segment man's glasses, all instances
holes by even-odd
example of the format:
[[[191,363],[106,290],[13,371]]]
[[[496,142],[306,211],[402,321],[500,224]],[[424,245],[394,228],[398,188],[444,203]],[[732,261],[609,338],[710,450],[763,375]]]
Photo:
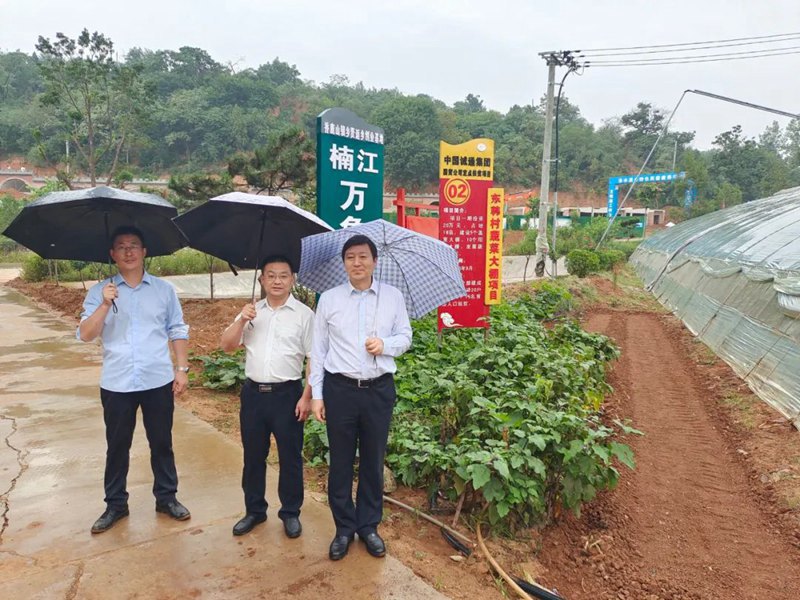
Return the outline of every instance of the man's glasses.
[[[262,277],[265,281],[270,282],[279,281],[284,283],[289,281],[293,278],[291,274],[283,273],[279,274],[273,273],[265,273]]]
[[[127,245],[125,246],[121,245],[119,246],[115,246],[113,249],[115,252],[127,254],[128,253],[134,253],[138,252],[142,250],[142,245]]]

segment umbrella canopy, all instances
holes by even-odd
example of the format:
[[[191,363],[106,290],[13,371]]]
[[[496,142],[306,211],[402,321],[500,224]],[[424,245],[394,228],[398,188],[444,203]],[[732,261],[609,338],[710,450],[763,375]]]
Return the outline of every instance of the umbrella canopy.
[[[126,191],[104,186],[94,188],[50,193],[24,207],[2,234],[31,249],[45,259],[61,259],[105,262],[109,260],[110,234],[119,226],[135,226],[143,232],[148,257],[171,254],[187,244],[184,236],[171,220],[178,214],[176,208],[158,195]]]
[[[445,243],[433,238],[395,225],[380,219],[340,230],[307,237],[302,240],[302,257],[298,278],[300,283],[320,293],[349,281],[340,256],[344,241],[357,234],[367,235],[376,245],[378,250],[378,262],[373,276],[380,282],[387,283],[399,289],[404,296],[408,313],[413,318],[419,318],[442,304],[467,295],[456,251]]]
[[[232,192],[218,196],[178,217],[174,221],[187,237],[191,247],[221,259],[237,267],[258,269],[260,260],[274,254],[284,255],[291,261],[294,268],[298,267],[301,254],[301,239],[306,236],[330,230],[330,226],[313,214],[298,207],[279,197]]]

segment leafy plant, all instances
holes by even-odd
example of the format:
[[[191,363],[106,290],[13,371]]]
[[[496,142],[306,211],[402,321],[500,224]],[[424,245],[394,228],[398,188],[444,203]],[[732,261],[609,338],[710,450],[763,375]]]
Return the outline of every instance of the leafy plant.
[[[601,262],[599,256],[591,250],[576,249],[571,251],[567,254],[566,263],[567,269],[571,274],[581,278],[586,276],[591,273],[596,272],[600,269]]]
[[[193,359],[202,362],[202,376],[203,386],[212,389],[228,389],[239,388],[246,378],[244,368],[244,350],[240,349],[230,355],[220,350],[213,351],[210,355],[194,356]]]
[[[306,462],[311,466],[321,466],[329,463],[329,446],[326,425],[310,417],[306,422],[304,429],[304,445],[303,452]]]
[[[618,479],[617,463],[633,468],[633,452],[616,437],[634,431],[621,424],[603,424],[599,408],[610,388],[605,381],[605,365],[619,355],[615,346],[604,336],[588,333],[570,320],[556,320],[546,326],[541,319],[552,320],[570,299],[569,294],[556,284],[543,284],[534,296],[493,307],[489,340],[484,342],[482,332],[471,330],[450,331],[440,348],[432,316],[414,323],[414,347],[399,359],[397,382],[398,398],[385,459],[402,484],[426,488],[432,498],[437,491],[454,501],[464,495],[464,511],[510,527],[541,523],[556,517],[562,507],[579,511],[582,503],[594,497],[597,491],[615,486]]]
[[[620,250],[611,248],[597,251],[597,255],[600,263],[600,270],[606,271],[613,269],[616,265],[626,262],[626,255]]]

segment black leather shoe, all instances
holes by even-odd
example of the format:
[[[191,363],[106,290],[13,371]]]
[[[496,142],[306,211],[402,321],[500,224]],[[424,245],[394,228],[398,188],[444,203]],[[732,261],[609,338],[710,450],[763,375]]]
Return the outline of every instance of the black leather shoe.
[[[302,532],[302,526],[299,518],[295,517],[288,517],[283,520],[284,531],[287,537],[292,539],[296,538],[300,536]]]
[[[265,522],[267,518],[266,514],[260,515],[252,513],[248,513],[233,526],[233,536],[240,536],[249,532],[258,524]]]
[[[189,519],[191,515],[188,509],[175,499],[166,503],[156,503],[156,512],[167,514],[167,515],[176,520],[181,521]]]
[[[116,522],[125,517],[129,516],[129,510],[126,508],[121,510],[112,508],[107,508],[105,512],[96,520],[90,531],[94,534],[103,532],[111,528]]]
[[[363,537],[359,535],[359,539],[365,543],[368,553],[374,557],[380,558],[385,556],[386,552],[385,544],[381,537],[376,532],[372,532]]]
[[[334,561],[344,558],[348,554],[349,547],[353,540],[353,536],[337,535],[332,542],[329,549],[329,558]]]

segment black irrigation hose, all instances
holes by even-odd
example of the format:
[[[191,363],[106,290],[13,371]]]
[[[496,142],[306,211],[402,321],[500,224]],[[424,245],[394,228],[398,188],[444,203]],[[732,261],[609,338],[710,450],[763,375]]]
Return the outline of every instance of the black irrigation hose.
[[[533,585],[526,581],[514,576],[511,576],[515,583],[527,593],[540,600],[565,600],[563,597],[544,588],[534,585]]]
[[[440,527],[440,531],[443,537],[453,548],[466,557],[470,557],[472,553],[472,549],[467,546],[461,542],[454,536],[452,534],[442,527]]]

